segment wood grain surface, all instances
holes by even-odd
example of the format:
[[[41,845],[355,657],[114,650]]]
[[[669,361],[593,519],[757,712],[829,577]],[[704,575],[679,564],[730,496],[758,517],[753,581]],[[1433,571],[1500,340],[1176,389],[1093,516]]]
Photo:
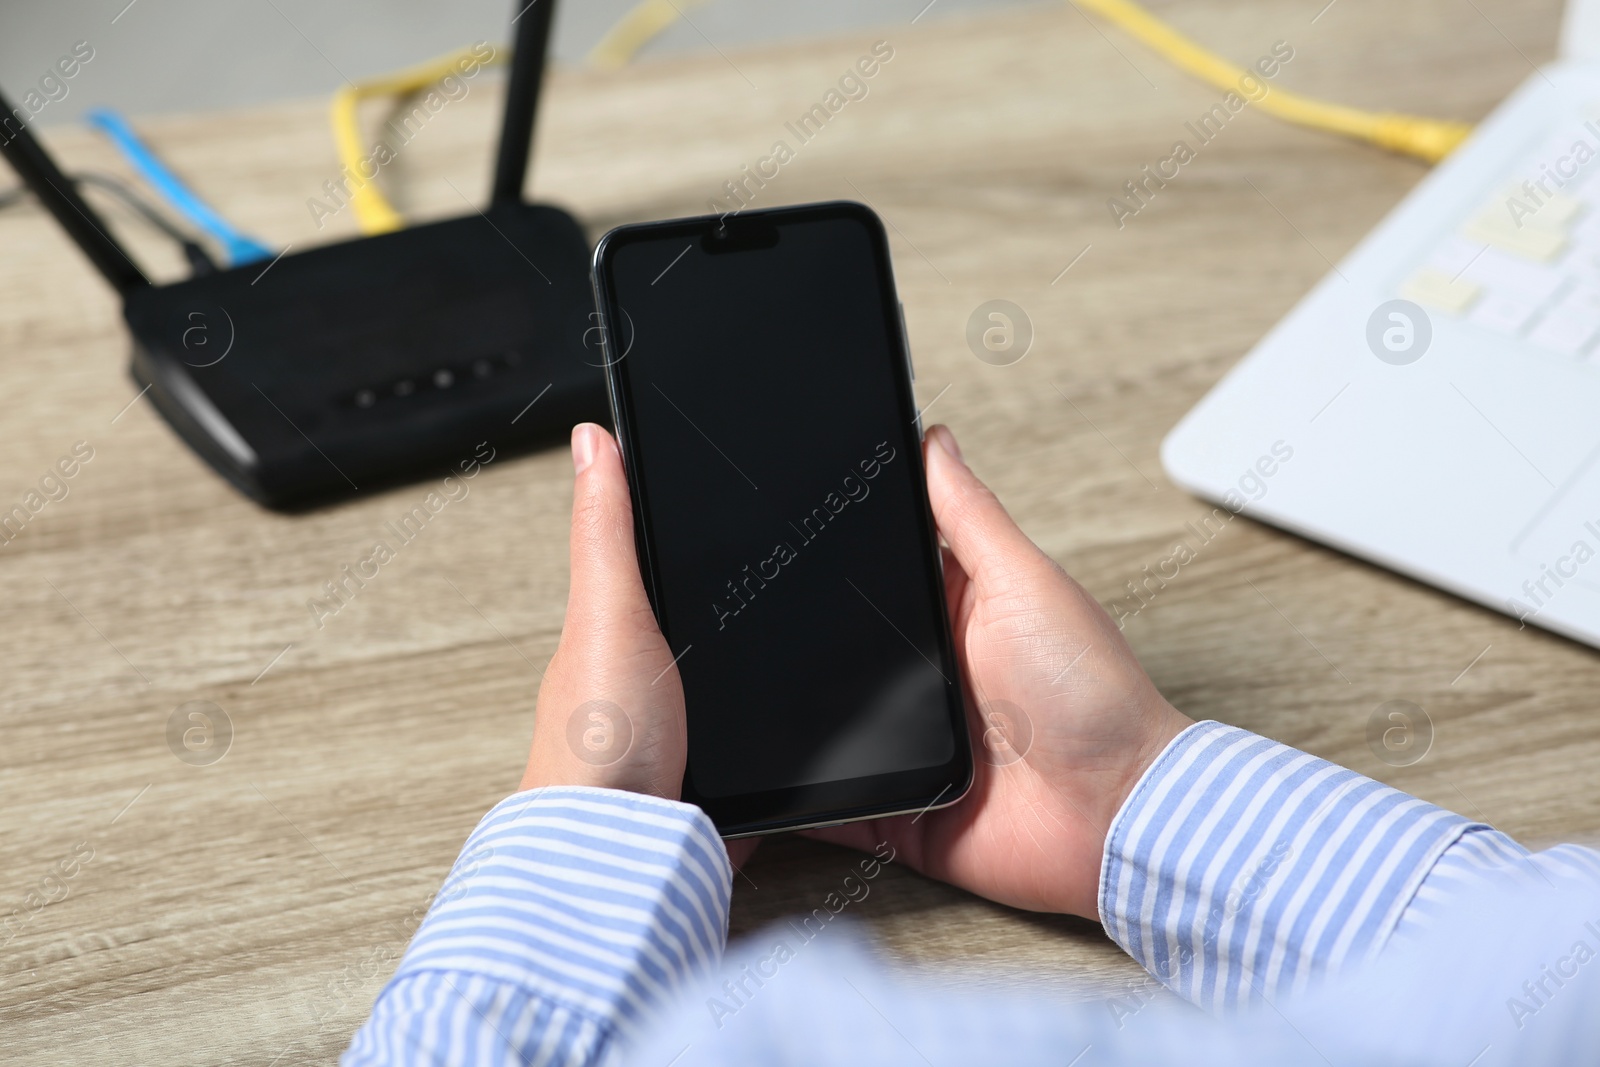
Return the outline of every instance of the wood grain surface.
[[[0,1058],[12,1063],[329,1063],[359,1024],[470,827],[519,781],[540,672],[557,641],[565,599],[570,463],[561,451],[495,462],[350,604],[318,629],[306,601],[428,490],[422,484],[294,518],[265,513],[229,489],[180,444],[126,377],[128,345],[114,298],[39,209],[28,204],[0,212],[0,511],[19,501],[80,441],[94,456],[0,553],[0,915],[19,910],[0,947]],[[1065,5],[702,58],[645,62],[616,74],[556,71],[543,110],[532,190],[575,211],[593,237],[616,223],[696,213],[881,38],[895,56],[761,194],[762,205],[840,197],[869,201],[889,222],[924,405],[958,431],[967,454],[1035,540],[1107,603],[1208,509],[1167,482],[1158,443],[1175,421],[1426,172],[1421,164],[1246,113],[1120,231],[1105,202],[1218,98],[1120,34]],[[1539,843],[1600,832],[1597,654],[1243,518],[1232,523],[1126,627],[1143,663],[1175,704],[1300,746]],[[1353,104],[1476,120],[1554,52],[1556,1],[1194,0],[1160,9],[1194,36],[1245,62],[1286,40],[1296,51],[1278,84]],[[888,956],[906,962],[1114,990],[1139,972],[1090,922],[1015,913],[891,866],[853,913]],[[305,203],[337,169],[321,100],[218,115],[197,113],[142,122],[155,146],[232,220],[283,247],[354,233],[348,211],[317,227]],[[412,218],[456,216],[485,190],[500,87],[486,75],[406,148],[385,179]],[[843,851],[792,839],[767,842],[735,889],[735,934],[819,904],[852,862]],[[1376,759],[1365,737],[1374,708],[1395,698],[1425,707],[1437,734],[1426,760],[1401,770]],[[1004,368],[976,360],[964,338],[970,312],[997,297],[1024,307],[1036,336],[1027,358]],[[220,706],[233,729],[224,759],[188,766],[168,748],[168,721],[195,700]],[[46,131],[69,169],[123,170],[106,146],[79,129]],[[106,209],[152,272],[177,278],[180,260],[119,208]]]

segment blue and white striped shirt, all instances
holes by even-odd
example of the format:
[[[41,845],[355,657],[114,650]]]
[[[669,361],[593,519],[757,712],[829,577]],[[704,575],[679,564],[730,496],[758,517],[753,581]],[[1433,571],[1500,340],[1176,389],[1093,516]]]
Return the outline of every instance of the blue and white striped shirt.
[[[1109,829],[1100,880],[1099,909],[1108,934],[1170,992],[1227,1017],[1228,1025],[1172,1009],[1177,1000],[1152,988],[1087,1006],[1025,993],[956,992],[890,976],[844,927],[813,947],[822,923],[785,924],[754,935],[723,960],[732,872],[710,820],[694,806],[611,790],[555,788],[520,793],[492,809],[474,832],[397,970],[342,1060],[343,1064],[535,1064],[964,1063],[1129,1063],[1181,1056],[1188,1063],[1411,1062],[1483,1067],[1500,1062],[1560,1062],[1576,1046],[1600,1061],[1600,964],[1584,966],[1600,949],[1600,854],[1567,845],[1536,857],[1490,829],[1337,766],[1233,727],[1204,721],[1175,738],[1140,781]],[[1480,951],[1463,964],[1449,962],[1470,946]],[[1419,1017],[1436,1024],[1419,1039]]]

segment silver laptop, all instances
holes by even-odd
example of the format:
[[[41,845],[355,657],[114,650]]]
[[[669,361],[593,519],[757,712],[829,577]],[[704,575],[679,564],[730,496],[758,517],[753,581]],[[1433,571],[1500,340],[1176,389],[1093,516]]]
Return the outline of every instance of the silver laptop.
[[[1600,647],[1600,19],[1595,2],[1570,7],[1562,60],[1535,73],[1278,325],[1168,436],[1161,450],[1171,479],[1201,497],[1389,567],[1533,624]]]

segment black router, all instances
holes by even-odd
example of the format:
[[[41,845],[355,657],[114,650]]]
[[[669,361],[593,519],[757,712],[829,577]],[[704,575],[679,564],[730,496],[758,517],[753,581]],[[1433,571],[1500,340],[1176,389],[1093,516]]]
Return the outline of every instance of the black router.
[[[343,242],[158,286],[150,282],[0,96],[0,152],[121,296],[134,347],[131,374],[173,428],[203,459],[248,496],[272,508],[297,509],[455,470],[484,441],[505,452],[555,444],[580,420],[609,422],[598,344],[593,341],[587,240],[571,214],[521,198],[555,0],[527,5],[517,23],[491,202],[482,213]]]

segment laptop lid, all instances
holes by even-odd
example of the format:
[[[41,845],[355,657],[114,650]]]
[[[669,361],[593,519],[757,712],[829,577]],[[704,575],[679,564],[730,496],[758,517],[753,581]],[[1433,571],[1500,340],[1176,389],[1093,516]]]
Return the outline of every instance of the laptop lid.
[[[1600,0],[1568,0],[1565,8],[1560,43],[1560,54],[1563,59],[1577,61],[1600,61]]]

